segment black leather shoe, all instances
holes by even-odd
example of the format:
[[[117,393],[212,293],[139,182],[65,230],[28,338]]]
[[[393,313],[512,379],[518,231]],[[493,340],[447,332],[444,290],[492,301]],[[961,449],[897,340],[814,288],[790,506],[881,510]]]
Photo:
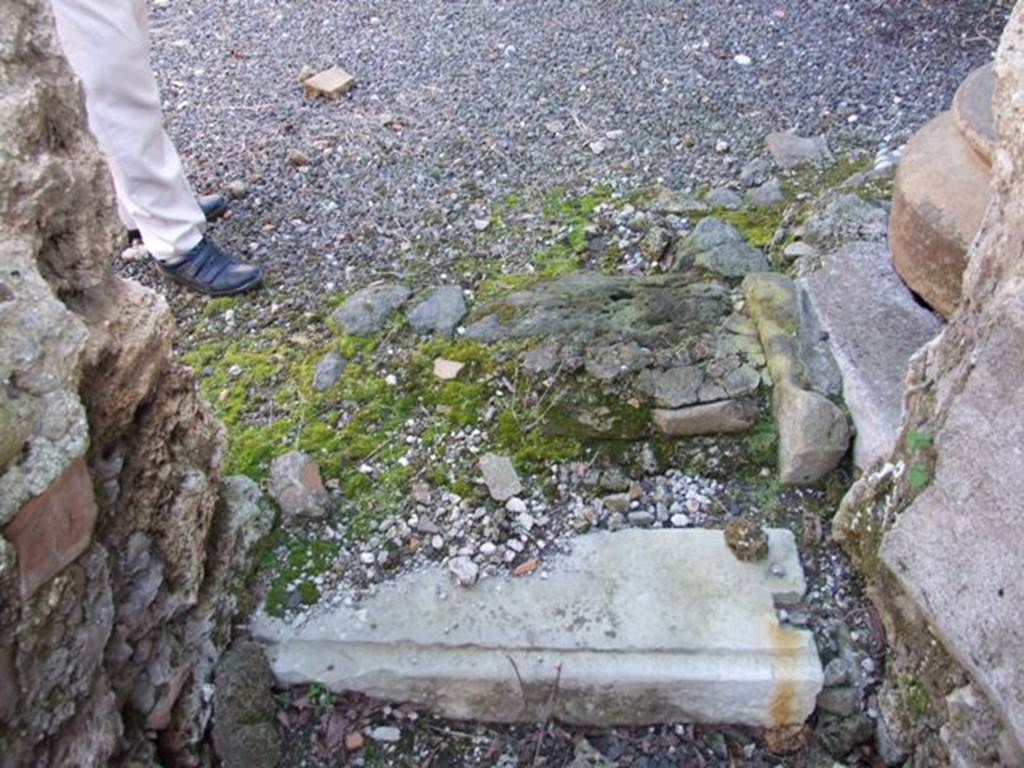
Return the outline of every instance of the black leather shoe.
[[[203,213],[207,222],[213,221],[223,216],[229,208],[229,203],[225,195],[215,194],[209,195],[201,195],[196,199]],[[137,229],[128,229],[127,234],[130,241],[137,241],[141,240],[141,232]]]
[[[211,296],[225,296],[241,293],[257,287],[262,281],[262,272],[258,267],[241,263],[223,250],[207,236],[196,246],[177,264],[171,265],[157,262],[160,271],[170,280],[195,291]]]

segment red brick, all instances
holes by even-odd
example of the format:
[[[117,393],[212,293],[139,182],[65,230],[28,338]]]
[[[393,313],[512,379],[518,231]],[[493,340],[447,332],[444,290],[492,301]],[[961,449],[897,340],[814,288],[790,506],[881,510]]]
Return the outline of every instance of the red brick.
[[[76,459],[47,490],[24,505],[3,531],[3,535],[14,545],[17,555],[22,599],[27,599],[86,550],[91,541],[97,514],[97,509],[90,477],[84,459]]]

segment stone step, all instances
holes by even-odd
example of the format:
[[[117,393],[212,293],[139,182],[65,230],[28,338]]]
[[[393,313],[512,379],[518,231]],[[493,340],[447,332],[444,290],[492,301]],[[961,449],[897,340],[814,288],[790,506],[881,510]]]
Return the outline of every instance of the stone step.
[[[885,244],[876,242],[852,242],[818,260],[816,268],[804,270],[799,282],[802,294],[825,334],[834,359],[841,373],[843,398],[856,428],[854,460],[857,467],[864,471],[876,460],[890,455],[901,424],[904,380],[911,355],[941,331],[943,323],[936,315],[920,305],[895,273]]]
[[[959,300],[967,252],[979,230],[990,199],[990,181],[989,170],[982,158],[963,137],[952,112],[945,112],[931,121],[913,136],[906,148],[895,180],[889,236],[891,253],[896,271],[908,286],[935,310],[947,318],[955,311]]]
[[[299,626],[261,616],[253,622],[254,635],[268,644],[268,656],[278,680],[285,685],[318,682],[335,691],[355,690],[387,700],[417,702],[449,717],[503,722],[540,721],[552,716],[571,724],[604,725],[697,722],[776,726],[801,723],[812,713],[824,679],[812,633],[780,625],[774,604],[799,601],[806,587],[792,532],[769,530],[769,554],[760,562],[740,562],[727,546],[721,531],[691,529],[595,533],[576,539],[572,552],[525,577],[495,577],[464,589],[441,567],[400,577],[358,605],[328,608]]]
[[[960,86],[955,95],[952,108],[953,117],[961,134],[972,148],[982,159],[987,166],[991,167],[996,138],[992,103],[995,83],[993,64],[989,63],[972,71]]]

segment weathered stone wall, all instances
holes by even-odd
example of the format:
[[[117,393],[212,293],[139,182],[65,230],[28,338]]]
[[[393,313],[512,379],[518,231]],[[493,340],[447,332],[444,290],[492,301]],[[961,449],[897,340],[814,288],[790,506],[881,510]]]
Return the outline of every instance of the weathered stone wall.
[[[0,765],[104,766],[116,755],[147,759],[158,745],[177,764],[194,764],[210,703],[204,684],[230,629],[232,562],[251,541],[250,523],[265,520],[266,512],[239,493],[218,504],[219,473],[225,441],[221,427],[195,396],[190,372],[172,362],[170,347],[173,321],[165,301],[151,291],[113,276],[108,267],[119,236],[108,173],[88,134],[78,89],[57,51],[47,0],[6,0],[0,7]]]
[[[891,647],[887,681],[880,700],[893,736],[915,748],[915,765],[1021,765],[1024,722],[1024,552],[1019,535],[1024,522],[1024,238],[1024,4],[1018,2],[1003,38],[995,66],[997,82],[994,104],[998,135],[992,204],[968,260],[962,305],[943,334],[916,354],[908,376],[903,433],[893,457],[854,486],[836,517],[836,534],[867,575],[886,624]]]

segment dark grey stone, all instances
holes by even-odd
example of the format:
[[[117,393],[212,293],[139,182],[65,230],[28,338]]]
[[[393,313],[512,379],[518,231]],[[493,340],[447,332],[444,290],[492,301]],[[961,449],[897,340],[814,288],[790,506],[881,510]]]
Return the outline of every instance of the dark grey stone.
[[[332,351],[323,356],[318,363],[313,376],[313,389],[318,392],[327,390],[334,386],[340,378],[348,361],[336,351]]]
[[[695,266],[706,269],[726,277],[741,277],[751,272],[770,270],[770,263],[762,253],[748,244],[740,231],[732,225],[715,217],[705,217],[697,226],[676,248],[674,266],[675,270],[685,270]]]
[[[430,290],[424,298],[408,314],[409,323],[417,332],[451,335],[460,321],[464,318],[468,311],[462,289],[458,286],[439,286]]]
[[[407,301],[412,293],[407,287],[395,284],[386,284],[367,287],[350,296],[331,316],[346,333],[357,335],[368,335],[380,330],[388,319]]]
[[[741,195],[735,191],[725,187],[721,187],[711,191],[706,195],[705,200],[711,206],[724,208],[728,210],[734,210],[740,208],[743,203],[743,199]]]
[[[218,663],[215,672],[213,743],[215,751],[226,768],[275,768],[281,756],[281,742],[275,726],[277,707],[272,695],[273,676],[261,645],[251,642],[243,642],[228,650]]]
[[[859,745],[872,739],[875,731],[875,721],[863,713],[857,713],[847,717],[840,717],[832,715],[825,715],[820,718],[815,731],[818,740],[833,757],[839,760],[844,758]]]
[[[785,198],[782,189],[781,184],[778,178],[773,178],[768,181],[750,190],[746,196],[746,202],[750,205],[757,207],[768,207],[776,205],[784,201]]]

